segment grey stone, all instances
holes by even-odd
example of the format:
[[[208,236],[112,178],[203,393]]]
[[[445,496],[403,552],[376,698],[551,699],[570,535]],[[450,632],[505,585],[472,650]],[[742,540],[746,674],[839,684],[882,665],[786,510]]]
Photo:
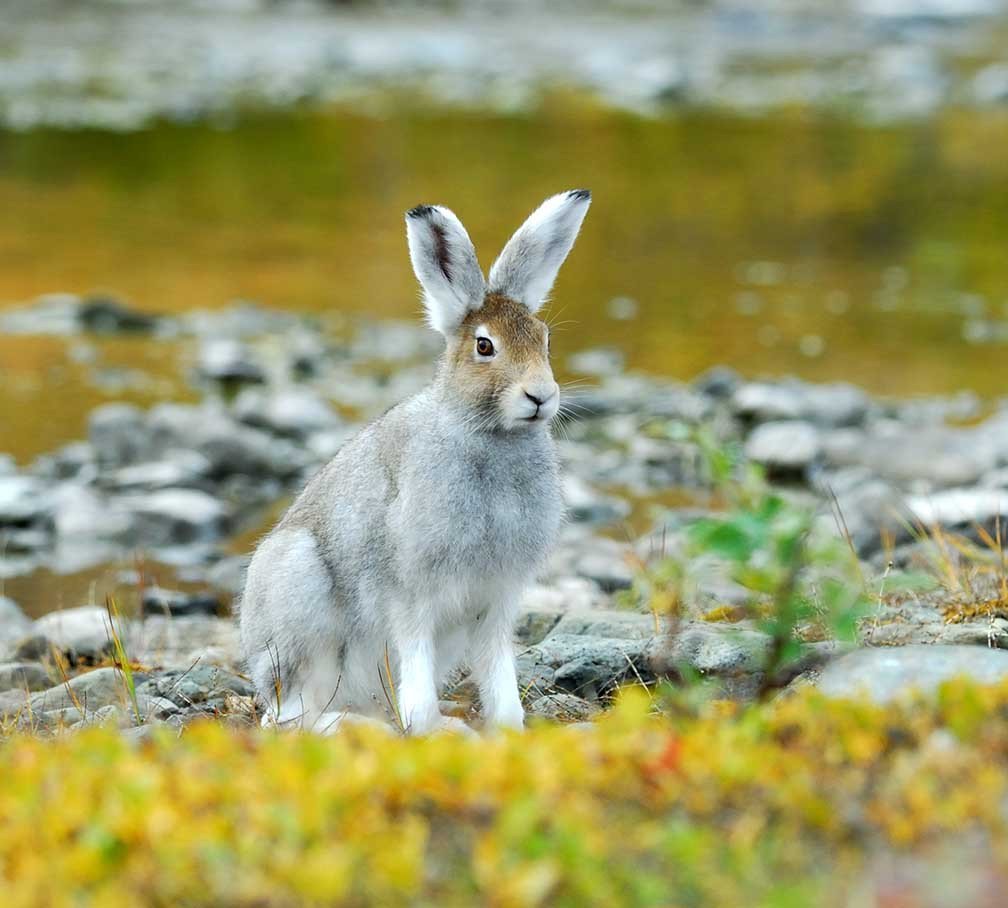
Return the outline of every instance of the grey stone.
[[[215,540],[225,532],[230,512],[222,502],[208,493],[197,489],[161,489],[142,495],[124,495],[117,499],[118,506],[132,514],[136,533],[139,539],[152,546],[187,545]]]
[[[44,690],[50,687],[52,682],[47,671],[39,663],[29,662],[18,662],[14,663],[0,663],[0,691],[7,691],[12,689],[34,691]]]
[[[657,630],[655,620],[652,615],[622,610],[593,610],[591,611],[571,611],[563,614],[549,634],[642,640],[654,636]]]
[[[233,620],[213,617],[167,617],[151,613],[143,622],[143,632],[128,651],[142,662],[162,666],[168,669],[186,671],[194,666],[210,668],[216,665],[232,670],[238,668],[242,659],[239,645],[237,625]],[[212,664],[204,667],[204,661]]]
[[[820,448],[817,430],[811,424],[795,420],[764,423],[756,427],[747,440],[745,447],[746,456],[754,462],[766,467],[771,476],[789,476],[803,473],[819,456]]]
[[[204,615],[215,616],[219,610],[221,603],[216,595],[209,593],[190,593],[158,587],[148,587],[143,590],[141,598],[141,605],[144,613],[180,616]]]
[[[224,700],[230,694],[249,698],[255,692],[249,681],[216,666],[196,665],[191,668],[165,672],[143,683],[137,690],[146,696],[163,697],[181,708],[216,700]]]
[[[111,651],[111,627],[108,614],[104,608],[96,606],[82,606],[49,613],[36,620],[32,627],[33,636],[46,640],[46,651],[38,657],[44,656],[50,647],[54,647],[63,653],[84,658],[94,658]],[[120,636],[127,637],[131,626],[129,620],[122,620],[117,626]]]
[[[77,313],[78,320],[82,329],[89,332],[99,334],[136,333],[151,333],[158,327],[158,317],[128,307],[120,301],[106,296],[90,296],[81,300]]]
[[[526,609],[519,613],[515,626],[515,639],[523,645],[528,646],[538,643],[547,636],[556,625],[564,613],[560,611],[549,611],[534,609]]]
[[[147,458],[152,452],[152,445],[145,414],[141,409],[133,405],[122,403],[110,403],[100,406],[91,412],[88,424],[88,437],[96,458],[105,468],[113,468],[135,463]]]
[[[110,484],[119,490],[150,489],[159,489],[173,487],[193,487],[204,483],[213,466],[208,459],[197,451],[176,449],[160,452],[161,459],[136,463],[116,470],[107,478]]]
[[[289,386],[279,389],[247,388],[240,393],[234,403],[234,412],[241,421],[279,434],[304,437],[316,432],[339,426],[339,418],[329,404],[316,392],[305,386]]]
[[[911,496],[906,499],[906,506],[915,519],[927,528],[936,525],[948,528],[989,524],[1008,512],[1008,503],[1005,492],[1000,489],[980,488],[938,490],[928,495]]]
[[[618,683],[635,672],[647,672],[644,657],[648,641],[553,634],[519,655],[517,661],[520,687],[547,694],[555,687],[593,701],[613,689]]]
[[[830,662],[820,674],[816,684],[820,690],[832,697],[853,697],[866,696],[877,702],[888,702],[916,690],[926,693],[933,692],[942,682],[957,677],[968,678],[983,684],[1001,683],[1008,675],[1008,651],[977,646],[918,644],[898,647],[881,647],[861,649]]]
[[[684,626],[672,637],[655,638],[649,642],[647,650],[647,668],[654,675],[678,674],[685,666],[703,676],[750,675],[763,672],[770,647],[770,638],[765,634],[745,627],[716,625],[703,622],[694,622]]]
[[[0,647],[22,637],[30,632],[32,622],[12,599],[0,595]]]
[[[234,338],[216,338],[204,340],[200,347],[197,368],[204,377],[221,382],[244,382],[257,383],[265,381],[266,377],[265,371],[250,347]]]
[[[298,474],[311,461],[304,451],[290,441],[275,437],[263,430],[235,421],[225,409],[211,404],[198,406],[165,402],[150,410],[149,421],[155,446],[159,448],[183,448],[197,451],[209,461],[211,476],[216,477],[243,474],[260,479],[264,476],[292,477]]]
[[[574,522],[593,524],[605,524],[624,518],[630,513],[630,504],[623,499],[602,493],[574,474],[567,474],[563,480],[563,493],[568,515]]]
[[[568,693],[558,692],[551,694],[544,695],[533,700],[526,708],[527,715],[562,722],[580,722],[590,719],[599,713],[599,706],[584,699]]]
[[[0,476],[0,527],[6,524],[21,525],[43,523],[49,518],[51,507],[48,485],[35,477],[16,474]]]
[[[91,711],[110,704],[125,704],[128,698],[125,678],[119,670],[113,667],[103,667],[72,678],[68,681],[31,695],[30,702],[33,711],[40,712],[81,707]],[[142,683],[146,675],[134,674],[134,681],[138,684]]]

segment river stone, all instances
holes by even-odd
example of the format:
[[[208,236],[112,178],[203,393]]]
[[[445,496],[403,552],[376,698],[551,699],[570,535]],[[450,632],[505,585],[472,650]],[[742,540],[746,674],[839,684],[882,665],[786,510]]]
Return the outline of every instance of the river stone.
[[[636,666],[639,672],[645,670],[643,657],[647,641],[553,634],[519,655],[516,661],[520,687],[546,694],[556,688],[593,700],[610,691],[628,675],[633,675]]]
[[[654,675],[678,674],[685,666],[704,676],[725,676],[752,675],[762,672],[770,646],[770,638],[765,634],[749,628],[711,624],[706,622],[695,622],[686,625],[672,637],[660,637],[650,640],[647,649],[647,668]]]
[[[523,645],[528,646],[541,642],[557,624],[565,612],[554,610],[526,609],[520,612],[515,623],[514,638]]]
[[[20,475],[0,476],[0,527],[6,524],[21,526],[40,523],[47,520],[51,511],[51,503],[49,499],[47,485],[35,477]]]
[[[563,480],[563,495],[569,518],[576,523],[599,524],[609,523],[626,517],[630,511],[629,503],[620,498],[602,493],[585,481],[573,474],[567,474]]]
[[[74,677],[68,681],[32,695],[30,702],[32,709],[37,712],[44,712],[69,708],[76,708],[78,704],[90,711],[111,704],[125,703],[128,698],[125,676],[116,668],[108,666]],[[134,680],[138,685],[145,679],[146,675],[134,674]]]
[[[185,707],[210,701],[226,699],[228,695],[251,697],[255,690],[248,681],[219,667],[208,665],[197,665],[191,668],[175,670],[162,673],[139,686],[136,691],[150,697],[161,697],[169,700],[179,707]]]
[[[144,614],[153,614],[179,616],[216,616],[220,608],[220,599],[212,593],[190,593],[157,587],[148,587],[143,590],[141,604]]]
[[[33,636],[45,638],[48,644],[67,654],[81,658],[97,658],[111,650],[111,628],[107,611],[99,606],[82,606],[49,613],[36,620],[32,627]],[[124,636],[128,634],[131,624],[124,620],[119,625],[120,634]]]
[[[601,637],[615,639],[646,639],[655,635],[656,631],[654,616],[629,611],[607,610],[592,610],[590,611],[571,611],[563,615],[552,629],[550,634]]]
[[[40,664],[32,662],[17,662],[13,663],[0,663],[0,691],[17,690],[39,691],[49,688],[52,683],[48,673]]]
[[[898,647],[863,648],[832,661],[821,672],[816,682],[818,689],[831,697],[851,697],[866,696],[879,703],[886,703],[916,690],[930,694],[944,681],[957,677],[968,678],[982,684],[996,684],[1008,677],[1008,651],[977,646],[916,644]]]
[[[814,426],[802,421],[791,420],[762,423],[752,432],[745,445],[746,456],[751,460],[766,467],[771,476],[786,476],[801,474],[816,460],[820,452],[820,445],[817,431]]]
[[[7,642],[19,639],[31,631],[32,622],[12,599],[0,595],[0,646]]]
[[[152,547],[207,542],[217,539],[225,530],[229,514],[228,510],[222,502],[208,493],[197,489],[160,489],[147,494],[123,496],[118,499],[118,506],[132,513],[138,538]]]
[[[233,404],[236,417],[243,422],[266,429],[277,434],[303,437],[315,432],[337,427],[340,419],[330,405],[316,392],[310,388],[301,386],[292,386],[278,389],[247,388],[240,393]]]
[[[135,463],[147,457],[151,450],[151,440],[144,411],[134,405],[122,403],[110,403],[98,407],[90,413],[88,424],[88,437],[96,458],[103,467],[112,468]]]
[[[204,340],[199,351],[197,367],[200,373],[205,377],[216,381],[237,383],[241,382],[260,383],[266,380],[265,372],[251,348],[239,341],[231,338],[215,338]]]
[[[924,526],[960,527],[989,524],[1008,512],[1008,503],[1006,494],[1002,489],[979,488],[951,489],[934,492],[928,495],[911,496],[906,499],[906,506],[913,516]]]
[[[538,717],[561,722],[576,722],[590,719],[599,713],[599,706],[584,699],[568,693],[557,692],[539,697],[533,700],[526,708],[527,715],[531,717]]]

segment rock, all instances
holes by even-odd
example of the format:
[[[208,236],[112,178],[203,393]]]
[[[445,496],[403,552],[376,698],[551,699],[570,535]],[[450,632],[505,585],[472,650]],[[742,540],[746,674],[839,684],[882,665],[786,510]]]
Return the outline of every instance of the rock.
[[[260,383],[265,381],[266,377],[265,371],[248,346],[237,340],[229,338],[205,339],[200,348],[197,366],[198,370],[205,378],[226,383]]]
[[[97,606],[81,606],[74,608],[49,613],[36,620],[32,627],[33,637],[44,639],[46,648],[40,657],[48,653],[50,647],[54,647],[69,657],[72,663],[81,660],[97,660],[111,651],[111,627],[107,610]],[[122,620],[118,628],[121,637],[128,637],[131,627],[129,620]]]
[[[747,440],[744,453],[751,460],[765,467],[770,476],[781,477],[799,476],[807,470],[819,455],[820,447],[817,430],[811,425],[800,421],[778,421],[764,423],[756,427]]]
[[[244,588],[247,570],[251,554],[239,555],[224,557],[207,569],[205,576],[208,583],[213,586],[235,595],[240,594]]]
[[[747,383],[738,388],[732,396],[732,408],[737,415],[757,423],[765,422],[799,420],[810,422],[818,426],[847,426],[860,424],[867,414],[869,403],[866,393],[855,387],[845,384],[808,385],[793,381],[777,383]]]
[[[113,667],[102,667],[73,678],[68,681],[32,695],[30,699],[31,709],[36,712],[48,712],[54,710],[85,708],[89,712],[110,704],[124,704],[128,699],[125,678],[119,670]],[[138,685],[142,684],[147,675],[134,672],[134,682]]]
[[[634,674],[634,670],[646,673],[645,659],[646,641],[552,634],[540,643],[520,654],[516,660],[520,689],[528,688],[539,693],[550,693],[555,687],[593,701],[609,692],[625,678]]]
[[[722,366],[716,366],[703,373],[694,380],[694,386],[700,393],[719,400],[730,399],[742,384],[742,379],[736,371],[730,368]]]
[[[160,489],[145,495],[126,495],[117,499],[118,506],[132,514],[136,536],[146,544],[155,547],[213,542],[223,534],[227,526],[229,511],[223,503],[208,493],[194,489]]]
[[[141,601],[142,609],[145,614],[153,614],[183,616],[204,615],[215,616],[221,608],[220,598],[210,593],[188,593],[156,587],[149,587],[143,590]]]
[[[22,526],[43,523],[48,520],[51,510],[48,486],[37,478],[16,474],[0,476],[0,527],[7,525]]]
[[[582,610],[605,607],[609,600],[596,583],[582,577],[561,575],[551,578],[548,584],[534,584],[526,590],[522,603],[523,609],[549,612],[565,612],[571,610]]]
[[[626,517],[630,511],[629,503],[618,497],[603,494],[586,482],[573,474],[567,474],[563,479],[563,494],[569,518],[576,523],[601,524],[609,523]]]
[[[770,647],[770,637],[760,632],[742,627],[714,625],[702,621],[685,625],[673,638],[654,638],[647,647],[647,670],[655,675],[676,675],[685,666],[703,676],[729,677],[762,673]]]
[[[123,403],[108,403],[93,410],[88,420],[88,438],[97,461],[106,469],[132,464],[146,459],[153,454],[153,446],[144,411],[135,406]]]
[[[648,639],[656,634],[656,624],[653,615],[621,610],[594,610],[590,611],[572,611],[562,615],[549,634],[641,640]]]
[[[180,448],[198,451],[210,464],[210,476],[217,479],[239,473],[260,479],[264,476],[293,477],[311,463],[305,453],[290,441],[274,437],[262,430],[236,422],[226,410],[211,404],[201,406],[167,403],[152,408],[149,418],[153,443],[157,449]]]
[[[111,485],[120,490],[147,490],[174,487],[197,487],[204,484],[212,466],[209,460],[199,452],[176,449],[161,452],[159,460],[132,464],[114,471],[108,480]]]
[[[210,669],[217,665],[227,669],[237,669],[242,660],[239,643],[237,625],[233,620],[213,617],[168,617],[152,614],[144,620],[142,638],[134,643],[130,653],[142,662],[160,665],[170,669],[184,671],[194,667]]]
[[[985,431],[952,429],[942,426],[908,426],[891,420],[875,426],[864,442],[859,461],[875,476],[921,493],[944,487],[974,485],[983,475],[993,469],[1003,455],[990,427]]]
[[[52,683],[48,673],[40,664],[32,662],[17,662],[13,663],[0,663],[0,691],[5,692],[12,689],[34,691],[44,690],[50,687]]]
[[[12,599],[0,595],[0,650],[6,645],[21,638],[31,631],[32,622]]]
[[[536,698],[526,707],[527,716],[545,718],[553,721],[568,722],[584,721],[592,718],[599,713],[599,706],[584,699],[567,693],[553,693]]]
[[[572,573],[593,582],[605,592],[610,593],[632,586],[633,574],[629,564],[632,549],[613,540],[600,537],[575,536],[566,539],[553,555],[552,566],[557,573],[568,576]]]
[[[911,496],[906,499],[906,507],[917,521],[926,527],[939,526],[951,528],[990,524],[1008,512],[1008,502],[1003,490],[986,488],[946,489],[923,496]]]
[[[81,540],[87,543],[96,540],[122,539],[128,537],[133,529],[133,521],[130,514],[112,504],[92,489],[75,483],[65,482],[56,487],[51,494],[54,518],[54,526],[60,545]]]
[[[310,388],[301,386],[291,386],[279,389],[246,388],[240,393],[234,403],[234,411],[239,420],[247,424],[263,428],[277,434],[299,437],[305,437],[315,432],[332,429],[338,426],[340,421],[332,407],[318,394]]]
[[[139,333],[150,333],[158,327],[157,317],[131,309],[119,301],[109,297],[99,296],[91,296],[82,300],[79,306],[77,316],[82,329],[96,334]]]
[[[24,691],[14,690],[4,692],[0,692],[0,720],[10,719],[28,711],[28,696]]]
[[[137,693],[150,697],[154,696],[163,698],[182,708],[218,700],[224,700],[230,695],[253,697],[254,690],[250,682],[219,667],[206,665],[197,665],[190,668],[164,672],[138,686]]]
[[[526,609],[519,613],[515,627],[515,639],[524,646],[530,646],[538,643],[546,637],[559,621],[564,612],[533,609]]]
[[[977,646],[918,644],[898,647],[881,647],[860,649],[834,660],[822,670],[816,683],[821,692],[833,697],[850,697],[867,696],[878,703],[885,703],[903,696],[914,690],[930,694],[944,681],[957,677],[968,678],[983,684],[1001,683],[1008,675],[1008,651]]]

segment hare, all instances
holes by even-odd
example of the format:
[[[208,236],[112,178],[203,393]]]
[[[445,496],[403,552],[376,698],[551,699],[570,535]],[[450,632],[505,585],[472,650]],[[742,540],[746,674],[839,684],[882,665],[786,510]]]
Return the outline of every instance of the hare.
[[[401,728],[412,734],[425,734],[452,725],[439,711],[439,687],[453,669],[468,664],[479,690],[485,725],[520,728],[524,721],[511,642],[520,595],[544,563],[561,525],[563,509],[557,459],[549,427],[561,397],[550,367],[548,326],[535,317],[572,247],[591,201],[588,190],[573,190],[547,199],[512,236],[484,280],[471,240],[459,219],[446,207],[418,206],[405,214],[410,260],[423,291],[427,322],[447,340],[433,383],[362,430],[311,480],[276,527],[260,543],[250,563],[240,611],[242,647],[268,722],[326,729],[348,712],[376,716],[396,708]]]

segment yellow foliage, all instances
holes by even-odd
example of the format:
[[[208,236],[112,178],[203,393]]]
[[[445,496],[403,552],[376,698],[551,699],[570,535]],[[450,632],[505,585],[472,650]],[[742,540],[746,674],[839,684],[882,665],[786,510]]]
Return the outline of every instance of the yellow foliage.
[[[527,732],[472,739],[448,736],[419,740],[395,738],[362,726],[332,738],[236,729],[208,722],[137,745],[107,727],[46,740],[17,735],[0,744],[0,884],[6,908],[81,906],[491,905],[506,908],[545,905],[847,905],[845,894],[881,851],[928,850],[972,830],[988,844],[994,863],[1008,856],[1008,839],[1001,813],[1008,789],[1008,685],[989,688],[951,681],[933,698],[886,706],[829,700],[810,690],[764,705],[741,708],[715,703],[673,718],[656,709],[652,695],[632,689],[591,728],[538,725]]]

